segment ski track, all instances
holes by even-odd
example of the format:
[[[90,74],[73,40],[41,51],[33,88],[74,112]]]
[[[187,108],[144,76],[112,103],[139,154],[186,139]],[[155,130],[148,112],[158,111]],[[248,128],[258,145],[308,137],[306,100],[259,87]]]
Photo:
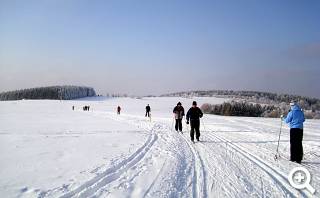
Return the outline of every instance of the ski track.
[[[194,169],[194,173],[193,192],[193,197],[207,197],[207,190],[206,173],[202,158],[200,156],[198,152],[195,148],[196,146],[192,143],[182,135],[180,136],[185,140],[193,154],[194,161],[193,164],[195,168]]]
[[[171,183],[171,187],[175,187],[173,191],[167,189],[165,194],[159,193],[161,197],[168,195],[171,197],[184,196],[188,196],[187,181],[192,181],[193,197],[207,197],[206,193],[204,192],[206,188],[203,176],[205,172],[201,161],[193,145],[187,140],[184,137],[182,142],[181,140],[181,136],[174,135],[172,140],[172,132],[167,124],[147,121],[142,117],[140,118],[129,116],[116,117],[111,114],[98,112],[91,114],[94,116],[102,116],[107,117],[116,121],[124,122],[135,125],[143,130],[150,131],[146,142],[129,157],[114,165],[103,172],[72,190],[59,196],[60,198],[75,197],[97,197],[108,194],[109,190],[105,189],[114,182],[117,183],[122,180],[132,180],[140,174],[141,168],[146,162],[143,161],[148,152],[152,149],[156,141],[161,137],[165,145],[167,139],[171,139],[172,143],[175,143],[176,148],[172,148],[171,154],[167,155],[167,157],[178,156],[176,163],[178,164],[173,171],[174,175],[167,182]],[[152,188],[159,183],[163,183],[164,181],[157,182],[159,178],[164,177],[163,169],[166,163],[164,163],[147,190],[143,196],[147,197],[158,192],[152,192]],[[70,184],[65,188],[60,187],[39,193],[38,197],[56,197],[57,194],[61,194],[62,190],[66,191],[70,185]],[[129,175],[125,174],[134,167],[138,167],[134,174]],[[190,163],[190,153],[192,160],[192,166]],[[181,182],[181,178],[185,178],[185,182]],[[123,182],[120,182],[117,186],[121,186]],[[191,169],[193,170],[193,174],[190,176]],[[167,144],[168,147],[171,144]]]
[[[292,197],[298,197],[301,195],[304,197],[310,197],[311,195],[305,190],[299,191],[302,193],[301,194],[296,190],[288,183],[287,178],[284,174],[278,171],[270,165],[264,162],[258,157],[248,152],[243,148],[241,146],[237,145],[226,139],[218,136],[213,132],[215,131],[208,131],[210,132],[205,134],[208,136],[211,141],[210,137],[213,138],[217,139],[228,144],[231,148],[244,157],[248,160],[255,164],[262,170],[268,174],[278,185],[280,185],[282,190],[283,190]]]
[[[114,116],[113,114],[102,112],[92,112],[92,116],[102,116],[120,122],[125,122],[137,126],[148,133],[147,141],[131,155],[81,185],[70,191],[61,195],[60,198],[75,197],[97,197],[110,195],[113,189],[118,189],[125,184],[134,180],[147,168],[145,156],[153,149],[161,150],[166,147],[166,151],[159,151],[162,155],[167,157],[161,167],[154,176],[146,191],[142,193],[142,197],[189,197],[188,193],[192,193],[192,197],[209,197],[209,188],[211,193],[217,188],[218,183],[215,178],[217,175],[217,171],[222,171],[223,167],[215,167],[218,165],[210,162],[210,156],[216,154],[223,158],[223,151],[203,142],[196,142],[194,145],[189,139],[189,132],[183,134],[179,133],[173,132],[173,124],[170,125],[170,119],[163,121],[156,121],[146,120],[143,116],[139,117],[131,115]],[[298,191],[291,187],[287,180],[286,175],[263,160],[240,145],[235,143],[220,135],[213,130],[204,130],[201,135],[209,141],[219,140],[225,149],[225,157],[230,153],[236,153],[241,160],[248,161],[260,170],[268,175],[277,186],[279,190],[283,192],[283,196],[296,197],[309,197],[310,193],[306,190]],[[256,190],[261,192],[259,196],[266,197],[270,196],[270,192],[265,189],[263,181],[260,176],[261,185],[259,189],[251,184],[246,178],[237,176],[239,181],[233,181],[238,184],[245,185],[250,192]],[[238,120],[228,120],[235,124],[261,134],[261,127],[251,126]],[[42,191],[38,197],[49,197],[67,189],[60,187],[52,190]],[[225,195],[233,197],[236,190],[230,182],[230,186],[222,186],[225,191]],[[154,147],[154,144],[159,140],[163,141],[161,147]],[[175,159],[175,164],[170,167],[169,160]],[[244,170],[235,166],[241,174]],[[131,168],[134,174],[126,174]],[[171,176],[166,176],[168,169]],[[251,123],[258,124],[257,122],[249,122]],[[159,192],[160,188],[164,192]],[[229,175],[235,173],[229,172]],[[112,187],[111,183],[115,183]],[[210,177],[210,183],[208,182]]]
[[[114,165],[78,187],[58,197],[64,198],[71,197],[90,197],[94,196],[97,192],[112,182],[117,180],[131,168],[135,166],[142,161],[144,157],[149,151],[157,140],[159,136],[155,133],[158,125],[154,125],[151,129],[148,136],[146,142],[131,155],[127,158],[118,163],[119,164]],[[54,195],[57,191],[61,191],[62,187],[61,187],[50,190],[39,193],[38,197],[45,197],[56,196]],[[124,121],[121,119],[117,119],[109,114],[108,117],[117,121]],[[147,123],[146,126],[151,127]],[[139,123],[140,125],[143,123]],[[102,114],[105,115],[107,114]],[[147,130],[149,129],[144,129]]]
[[[184,141],[184,145],[187,145],[187,147],[190,151],[192,155],[192,164],[191,168],[193,169],[193,174],[191,178],[190,178],[192,182],[192,197],[207,197],[206,174],[205,168],[202,160],[194,145],[182,135],[180,135],[180,132],[178,137],[171,133],[175,133],[171,130],[173,129],[172,125],[170,130],[170,126],[166,123],[155,122],[153,123],[157,123],[158,129],[162,128],[166,132],[165,136],[169,138],[174,138],[176,142],[180,142],[181,136]],[[183,153],[186,152],[186,148],[182,144],[178,144],[176,145],[181,148],[175,149],[174,148],[175,151],[180,153],[180,155],[187,155]],[[180,188],[176,188],[177,192],[178,193],[168,192],[168,194],[182,195],[184,190],[181,185]],[[137,121],[137,120],[136,116],[132,117],[133,116],[124,116],[132,120],[128,121],[132,124],[135,123],[136,125]],[[185,157],[184,159],[178,159],[183,161],[177,162],[181,165],[180,166],[186,163]],[[181,175],[181,173],[177,173],[180,171],[176,171],[177,175]],[[188,168],[186,167],[191,165],[187,165],[182,168]],[[176,181],[175,184],[176,184],[182,181]],[[123,117],[121,119],[127,120]],[[109,117],[113,119],[113,116]],[[140,119],[144,119],[142,116]],[[177,168],[181,170],[181,167]],[[154,185],[153,183],[151,187]],[[144,196],[148,194],[146,193]]]
[[[120,178],[120,176],[126,172],[129,169],[139,163],[150,149],[157,139],[158,138],[156,134],[151,134],[148,138],[144,145],[141,147],[128,158],[124,160],[118,164],[108,169],[102,173],[98,175],[92,179],[86,182],[82,185],[75,189],[61,196],[61,198],[74,197],[72,196],[83,197],[88,197],[92,195],[98,191],[99,189],[112,182]]]
[[[144,198],[147,197],[147,196],[155,184],[157,180],[158,181],[159,178],[164,168],[167,161],[166,159],[165,164],[164,162],[160,170],[157,174],[157,175],[154,179],[151,184],[148,188],[146,192],[145,192],[143,196]]]

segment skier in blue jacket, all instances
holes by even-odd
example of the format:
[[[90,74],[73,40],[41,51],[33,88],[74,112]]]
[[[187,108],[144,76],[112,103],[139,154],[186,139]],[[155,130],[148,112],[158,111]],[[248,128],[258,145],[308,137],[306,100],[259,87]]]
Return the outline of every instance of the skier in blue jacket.
[[[303,156],[303,148],[302,144],[303,136],[303,123],[305,120],[304,113],[295,101],[290,102],[291,109],[284,121],[290,125],[290,161],[296,162],[300,164],[302,160]]]

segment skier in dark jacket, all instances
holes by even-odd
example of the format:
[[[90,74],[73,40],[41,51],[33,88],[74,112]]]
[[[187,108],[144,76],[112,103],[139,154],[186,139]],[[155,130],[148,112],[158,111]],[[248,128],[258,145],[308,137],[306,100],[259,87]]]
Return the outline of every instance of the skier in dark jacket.
[[[186,117],[187,120],[187,124],[189,124],[189,118],[190,120],[191,129],[190,133],[191,141],[194,142],[194,132],[196,132],[196,137],[197,141],[199,141],[200,133],[200,118],[204,117],[203,116],[203,114],[201,110],[197,105],[196,101],[193,101],[192,106],[188,111]]]
[[[291,109],[284,121],[289,124],[290,124],[290,153],[291,153],[290,157],[290,161],[296,162],[300,164],[302,160],[303,156],[303,148],[302,144],[303,136],[303,123],[305,120],[304,114],[301,109],[297,104],[295,100],[290,103]]]
[[[174,107],[173,111],[175,118],[176,122],[175,127],[175,129],[178,133],[178,129],[181,133],[182,131],[182,121],[184,114],[185,116],[184,109],[185,108],[183,108],[181,103],[179,102],[178,102],[176,107]]]
[[[145,117],[150,117],[151,107],[150,109],[149,103],[146,107],[146,112]]]

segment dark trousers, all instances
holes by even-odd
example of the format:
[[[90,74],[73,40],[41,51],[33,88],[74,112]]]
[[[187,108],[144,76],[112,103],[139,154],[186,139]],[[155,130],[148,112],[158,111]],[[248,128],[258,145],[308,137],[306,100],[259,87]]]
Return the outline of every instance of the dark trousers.
[[[190,136],[192,141],[194,141],[194,134],[196,131],[196,139],[199,140],[200,134],[200,120],[191,120],[190,124],[191,126]]]
[[[148,117],[150,117],[150,112],[148,111],[147,110],[145,116]]]
[[[176,119],[175,130],[177,131],[179,131],[177,130],[182,131],[182,119]]]
[[[292,128],[291,130],[290,128],[290,153],[291,151],[290,160],[292,161],[301,162],[303,157],[303,148],[302,144],[303,136],[303,129],[296,128]]]

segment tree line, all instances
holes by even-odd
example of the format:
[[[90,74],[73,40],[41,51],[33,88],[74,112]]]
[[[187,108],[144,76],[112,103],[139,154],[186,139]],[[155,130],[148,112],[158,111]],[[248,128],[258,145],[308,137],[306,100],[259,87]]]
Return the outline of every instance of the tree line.
[[[279,94],[266,92],[252,91],[243,91],[223,90],[211,90],[207,91],[190,91],[173,93],[161,95],[161,96],[190,97],[203,97],[222,96],[239,98],[248,99],[264,102],[269,103],[273,101],[276,102],[284,102],[288,103],[292,100],[296,100],[298,101],[302,100],[309,106],[317,104],[319,108],[320,106],[320,99],[307,97],[303,96],[286,94]]]
[[[214,104],[216,105],[208,104],[203,104],[201,107],[204,113],[227,116],[237,116],[256,117],[280,117],[281,113],[280,107],[276,107],[272,105],[264,105],[256,104],[245,102],[237,102],[233,101],[231,102],[225,102],[222,104]]]
[[[203,104],[201,107],[204,113],[227,116],[236,116],[255,117],[278,118],[282,115],[287,115],[291,108],[287,105],[282,105],[284,104],[278,106],[272,105],[263,105],[255,103],[251,103],[243,101],[239,102],[235,101],[230,101],[232,102],[225,102],[222,104],[214,104],[216,105],[208,104]],[[320,119],[320,113],[318,112],[313,112],[309,110],[310,111],[305,111],[305,117],[309,119]]]
[[[80,86],[72,86],[66,85],[64,86],[54,86],[42,87],[25,89],[12,91],[4,92],[0,93],[0,100],[11,100],[32,99],[49,99],[68,100],[85,97],[96,96],[96,93],[94,89],[90,87]]]
[[[267,92],[249,91],[244,91],[222,90],[211,90],[209,91],[191,91],[174,93],[162,95],[162,96],[183,97],[220,97],[229,98],[234,100],[247,102],[250,103],[254,103],[264,105],[274,106],[275,108],[278,107],[282,109],[286,106],[293,100],[297,101],[302,109],[307,111],[310,116],[317,116],[320,112],[320,99],[296,95],[282,94],[271,93]]]

